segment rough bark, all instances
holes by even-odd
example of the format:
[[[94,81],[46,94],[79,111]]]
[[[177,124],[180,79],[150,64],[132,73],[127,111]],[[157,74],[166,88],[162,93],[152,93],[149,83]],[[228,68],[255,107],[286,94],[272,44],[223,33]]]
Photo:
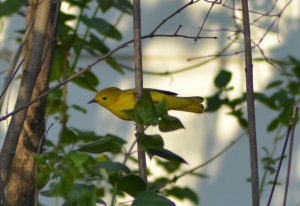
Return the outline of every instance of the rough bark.
[[[31,206],[36,204],[35,197],[35,186],[36,164],[34,157],[41,146],[41,139],[45,132],[45,121],[44,117],[45,115],[46,97],[29,107],[26,116],[13,160],[10,173],[7,184],[6,198],[8,205],[14,205],[12,206],[23,205]],[[34,86],[31,99],[35,98],[48,89],[48,85],[50,73],[52,57],[52,45],[48,43],[52,34],[53,27],[52,23],[53,9],[49,17],[44,21],[48,21],[47,28],[47,32],[44,40],[40,47],[42,47],[42,55],[35,58],[40,58],[40,71]],[[35,47],[36,35],[34,30],[26,42],[24,50],[25,64],[25,68],[24,72],[26,72],[27,65],[30,64],[32,56],[30,54]],[[27,16],[27,23],[29,23],[36,13],[39,4],[36,4],[36,1],[31,1]]]

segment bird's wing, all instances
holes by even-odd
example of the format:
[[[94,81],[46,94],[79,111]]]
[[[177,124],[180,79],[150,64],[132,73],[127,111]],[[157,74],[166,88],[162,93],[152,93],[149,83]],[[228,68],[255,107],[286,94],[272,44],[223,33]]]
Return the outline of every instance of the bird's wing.
[[[156,89],[148,88],[144,88],[144,90],[151,92],[151,91],[155,92],[159,92],[165,94],[173,96],[177,96],[179,94],[169,91]]]

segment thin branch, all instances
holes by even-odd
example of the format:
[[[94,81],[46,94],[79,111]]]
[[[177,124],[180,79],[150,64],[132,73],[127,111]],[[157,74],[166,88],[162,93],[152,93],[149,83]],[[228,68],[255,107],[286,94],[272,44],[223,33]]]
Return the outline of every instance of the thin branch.
[[[258,164],[257,151],[256,132],[256,128],[255,109],[254,102],[253,79],[253,72],[252,55],[251,42],[250,25],[248,4],[248,0],[242,0],[243,27],[244,33],[245,62],[246,85],[247,99],[247,104],[248,124],[248,128],[249,142],[250,150],[251,172],[252,196],[252,206],[260,206],[259,199],[259,187]]]
[[[153,36],[158,29],[169,20],[173,17],[178,14],[187,7],[200,1],[201,0],[191,0],[191,1],[180,8],[167,17],[162,21],[161,22],[158,26],[156,26],[150,34],[151,35]]]
[[[133,0],[133,20],[134,26],[133,24],[134,44],[134,53],[135,75],[135,94],[136,92],[135,100],[137,101],[141,98],[143,91],[143,79],[142,58],[142,54],[141,33],[141,17],[140,0]],[[143,125],[137,124],[137,129],[136,133],[138,156],[138,163],[139,175],[147,184],[147,174],[146,157],[145,152],[143,149],[139,140],[139,138],[143,136],[144,130],[144,129]]]
[[[294,127],[295,127],[296,119],[297,111],[296,113],[296,108],[294,107],[293,115],[292,115],[290,123],[288,127],[287,132],[285,139],[285,140],[282,151],[280,157],[280,158],[276,172],[273,182],[272,188],[270,193],[268,201],[267,206],[270,206],[271,204],[272,199],[278,179],[281,168],[282,163],[284,158],[285,158],[285,153],[287,146],[288,141],[291,133]]]
[[[200,28],[199,27],[199,31],[197,35],[196,36],[195,41],[194,39],[194,44],[196,44],[197,40],[200,36],[200,34],[206,22],[208,17],[211,12],[212,9],[215,4],[219,4],[222,3],[217,1],[219,0],[214,0],[216,1],[211,2],[210,1],[211,5],[207,13],[206,14],[206,15]]]
[[[296,105],[295,106],[294,104],[292,117],[290,123],[292,125],[291,130],[291,136],[289,149],[288,162],[287,172],[286,176],[285,187],[284,198],[283,202],[283,206],[286,206],[288,193],[289,183],[291,170],[292,160],[293,147],[294,135],[296,125],[297,121],[298,113],[298,109]]]

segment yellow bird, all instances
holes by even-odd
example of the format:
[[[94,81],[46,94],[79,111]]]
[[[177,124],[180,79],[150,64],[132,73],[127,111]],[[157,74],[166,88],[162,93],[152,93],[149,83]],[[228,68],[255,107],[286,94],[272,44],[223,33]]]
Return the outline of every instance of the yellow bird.
[[[116,87],[109,87],[98,92],[94,98],[89,103],[96,103],[104,107],[120,118],[124,120],[132,120],[125,111],[134,109],[135,101],[135,90],[133,89],[122,90]],[[155,104],[165,99],[168,105],[168,110],[174,110],[187,112],[198,113],[203,113],[204,107],[201,103],[202,103],[204,99],[198,96],[190,97],[178,97],[176,93],[171,92],[162,90],[145,88],[144,91],[149,91],[153,101]]]

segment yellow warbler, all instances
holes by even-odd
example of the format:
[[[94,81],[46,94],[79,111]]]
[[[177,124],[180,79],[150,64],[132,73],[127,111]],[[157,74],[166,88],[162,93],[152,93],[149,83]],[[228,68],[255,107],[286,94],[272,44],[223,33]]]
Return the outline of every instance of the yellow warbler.
[[[135,90],[133,89],[122,90],[116,87],[109,87],[98,92],[94,98],[89,103],[97,103],[107,109],[120,118],[124,120],[133,120],[124,111],[133,109],[135,104]],[[144,89],[144,91],[149,91],[149,92],[154,103],[157,103],[165,99],[168,105],[168,110],[175,110],[189,112],[198,113],[202,113],[205,107],[201,103],[203,102],[203,98],[198,96],[192,97],[178,97],[176,93],[168,91],[153,89]]]

